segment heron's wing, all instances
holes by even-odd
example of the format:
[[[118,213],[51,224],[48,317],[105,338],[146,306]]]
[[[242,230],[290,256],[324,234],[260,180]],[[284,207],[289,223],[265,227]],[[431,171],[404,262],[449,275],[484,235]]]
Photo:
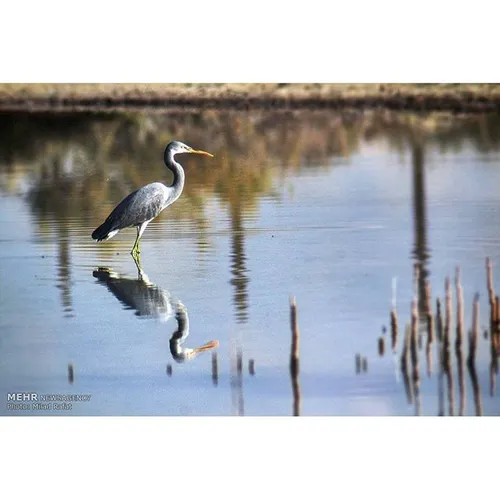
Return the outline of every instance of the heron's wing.
[[[151,183],[131,193],[119,203],[111,213],[106,220],[110,225],[110,231],[138,225],[155,218],[165,207],[168,202],[168,188],[160,183]]]

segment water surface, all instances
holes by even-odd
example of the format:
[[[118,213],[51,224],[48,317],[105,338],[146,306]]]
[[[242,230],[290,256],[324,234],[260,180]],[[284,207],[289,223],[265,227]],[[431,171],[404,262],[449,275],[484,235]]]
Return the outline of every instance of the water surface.
[[[426,371],[425,344],[419,352],[419,402],[408,398],[400,365],[405,325],[410,323],[411,300],[421,295],[423,280],[428,278],[434,295],[444,300],[444,280],[461,267],[466,329],[470,329],[473,295],[480,292],[481,324],[476,363],[481,415],[499,415],[500,405],[496,387],[492,387],[490,341],[482,336],[490,321],[484,260],[490,256],[495,271],[500,265],[500,122],[497,117],[475,116],[469,118],[380,114],[206,112],[197,114],[57,115],[2,115],[0,149],[0,391],[2,414],[141,415],[290,415],[298,411],[302,415],[430,415],[459,413],[460,387],[453,343],[452,402],[447,378],[439,378],[438,345],[433,343],[430,377]],[[183,196],[148,226],[140,245],[147,282],[140,278],[130,254],[136,230],[125,230],[108,242],[96,244],[89,235],[127,193],[148,182],[171,179],[162,162],[164,146],[173,138],[213,153],[215,158],[178,156],[187,173]],[[74,401],[65,409],[8,409],[8,393],[89,395],[89,401]],[[289,366],[291,335],[289,297],[296,297],[300,332],[299,401],[295,400]],[[465,415],[478,414],[478,395],[465,368]],[[401,329],[395,354],[390,350],[389,313],[394,299]],[[186,351],[216,340],[219,347],[193,355]],[[366,371],[356,369],[356,355],[366,359]],[[384,337],[385,355],[378,354],[378,338]],[[414,264],[420,265],[420,279],[414,285]]]

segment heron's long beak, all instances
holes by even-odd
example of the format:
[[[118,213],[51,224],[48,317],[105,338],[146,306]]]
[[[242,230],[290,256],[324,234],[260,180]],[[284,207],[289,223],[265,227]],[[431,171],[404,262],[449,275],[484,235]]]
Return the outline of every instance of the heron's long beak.
[[[200,150],[194,150],[194,149],[188,152],[195,154],[199,154],[211,157],[215,156],[207,152]]]
[[[216,339],[215,341],[211,341],[199,347],[193,349],[194,352],[197,353],[204,351],[205,351],[218,347],[219,343]]]

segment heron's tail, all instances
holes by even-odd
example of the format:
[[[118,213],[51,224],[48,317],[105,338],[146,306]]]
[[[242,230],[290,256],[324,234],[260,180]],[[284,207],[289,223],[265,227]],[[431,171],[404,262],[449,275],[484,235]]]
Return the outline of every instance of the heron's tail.
[[[114,230],[115,231],[111,230],[111,223],[110,221],[106,221],[96,229],[93,231],[92,236],[93,239],[99,241],[107,240],[108,239],[115,235],[118,231]]]

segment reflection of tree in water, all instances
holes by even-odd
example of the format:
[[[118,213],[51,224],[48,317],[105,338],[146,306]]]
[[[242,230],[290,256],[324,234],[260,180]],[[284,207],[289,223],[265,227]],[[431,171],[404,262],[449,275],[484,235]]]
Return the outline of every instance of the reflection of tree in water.
[[[257,212],[260,197],[273,195],[273,183],[277,171],[285,172],[314,165],[328,166],[330,157],[347,156],[357,151],[363,141],[385,138],[392,149],[402,152],[411,148],[413,157],[413,201],[415,221],[415,259],[422,264],[421,283],[425,279],[428,254],[426,234],[424,149],[436,145],[443,151],[458,149],[468,144],[480,151],[498,150],[500,146],[500,117],[495,115],[471,116],[465,119],[439,121],[436,114],[420,117],[398,113],[339,113],[315,111],[307,112],[225,112],[207,111],[202,113],[98,115],[80,114],[68,115],[0,114],[0,189],[15,193],[19,184],[28,183],[27,200],[37,220],[41,239],[51,240],[54,229],[60,246],[60,272],[64,307],[71,309],[69,267],[71,220],[92,228],[102,221],[112,207],[131,191],[144,184],[163,179],[169,181],[169,175],[162,162],[163,148],[173,138],[216,154],[215,164],[201,167],[188,157],[180,161],[185,167],[187,180],[183,196],[163,216],[176,220],[188,220],[195,225],[199,253],[207,250],[211,223],[204,213],[206,197],[214,193],[227,209],[231,226],[231,274],[238,321],[247,321],[249,271],[245,241],[246,221]],[[107,245],[108,250],[118,244],[112,239]],[[425,137],[420,143],[416,137]]]

